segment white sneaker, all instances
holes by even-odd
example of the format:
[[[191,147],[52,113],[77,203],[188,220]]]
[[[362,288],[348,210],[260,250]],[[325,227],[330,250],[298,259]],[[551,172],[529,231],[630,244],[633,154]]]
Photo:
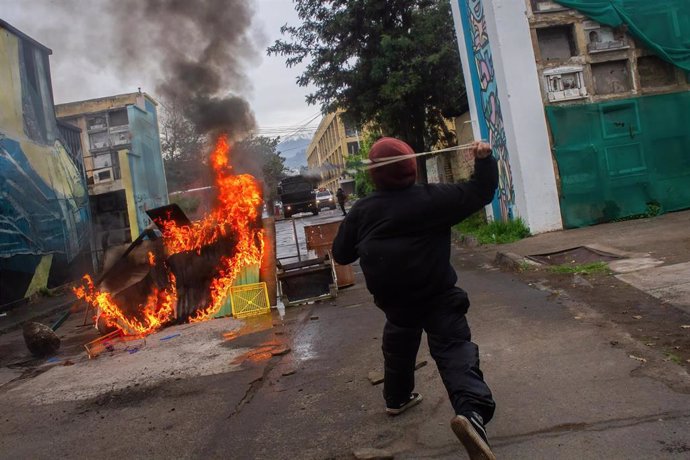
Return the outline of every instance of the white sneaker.
[[[390,416],[398,415],[421,402],[423,398],[421,394],[417,393],[411,393],[409,400],[404,402],[399,405],[392,407],[386,407],[386,411]]]

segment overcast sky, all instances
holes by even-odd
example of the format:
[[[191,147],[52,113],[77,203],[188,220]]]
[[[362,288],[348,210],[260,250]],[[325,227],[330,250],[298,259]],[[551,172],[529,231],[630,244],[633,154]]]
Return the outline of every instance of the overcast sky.
[[[52,49],[51,69],[56,103],[68,102],[136,91],[138,87],[156,97],[156,77],[147,72],[128,69],[125,76],[107,57],[109,43],[107,31],[113,27],[107,18],[99,14],[104,2],[117,2],[117,0],[0,0],[0,17],[26,34]],[[284,23],[297,24],[298,20],[291,0],[255,0],[256,14],[251,28],[254,39],[259,45],[261,55],[247,63],[246,71],[253,87],[248,89],[242,94],[250,103],[255,113],[260,133],[269,135],[286,134],[294,130],[289,128],[298,125],[312,118],[318,113],[318,107],[306,105],[304,99],[308,89],[298,87],[295,80],[302,68],[286,68],[282,57],[268,57],[265,52],[266,47],[280,37],[280,28]],[[82,56],[103,48],[103,61],[98,65]],[[321,117],[317,117],[309,125],[316,126]],[[174,33],[169,39],[174,40]]]

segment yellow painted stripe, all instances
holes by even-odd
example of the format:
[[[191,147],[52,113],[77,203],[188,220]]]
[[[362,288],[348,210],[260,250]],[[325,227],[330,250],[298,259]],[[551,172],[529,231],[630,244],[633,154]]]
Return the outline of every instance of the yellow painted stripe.
[[[138,227],[137,212],[134,194],[134,189],[127,150],[120,150],[118,152],[121,174],[121,178],[125,191],[130,229],[131,236],[132,242],[139,236],[140,232]]]
[[[24,297],[29,297],[38,292],[43,288],[47,288],[48,279],[53,258],[53,254],[49,254],[42,257],[34,272],[34,275]]]

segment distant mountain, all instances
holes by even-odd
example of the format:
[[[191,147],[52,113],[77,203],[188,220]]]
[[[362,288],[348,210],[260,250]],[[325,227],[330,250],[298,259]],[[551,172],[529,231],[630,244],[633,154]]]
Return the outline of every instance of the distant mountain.
[[[284,163],[286,167],[297,169],[304,166],[307,167],[306,148],[300,151],[292,157],[286,159]]]
[[[311,137],[308,138],[300,137],[298,138],[290,138],[278,144],[277,149],[278,153],[287,160],[285,162],[286,167],[298,169],[302,166],[307,166],[306,151],[311,141]]]

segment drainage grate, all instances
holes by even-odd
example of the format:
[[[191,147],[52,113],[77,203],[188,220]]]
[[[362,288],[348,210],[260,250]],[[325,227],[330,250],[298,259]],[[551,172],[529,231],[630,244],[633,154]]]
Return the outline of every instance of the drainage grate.
[[[581,246],[565,250],[551,253],[532,255],[527,257],[531,259],[544,264],[552,265],[575,264],[586,264],[596,262],[608,262],[617,260],[625,258],[601,251],[595,250],[585,246]]]

